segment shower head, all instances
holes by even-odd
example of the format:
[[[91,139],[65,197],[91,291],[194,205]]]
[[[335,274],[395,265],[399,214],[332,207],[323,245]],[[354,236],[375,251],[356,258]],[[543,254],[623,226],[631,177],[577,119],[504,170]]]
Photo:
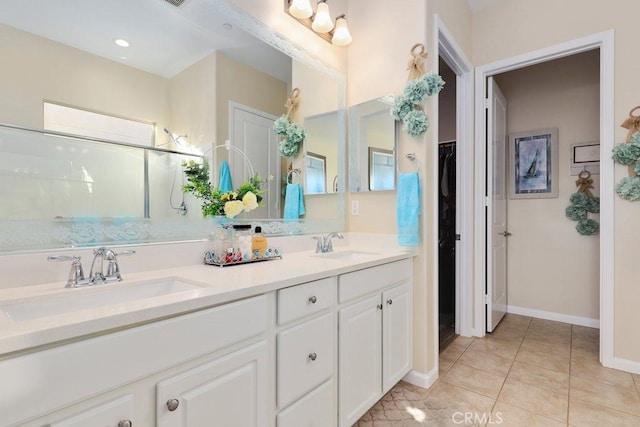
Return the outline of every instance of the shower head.
[[[167,133],[170,137],[173,143],[177,146],[183,148],[185,148],[187,144],[187,135],[177,135],[171,132],[166,128],[164,128],[165,133]]]

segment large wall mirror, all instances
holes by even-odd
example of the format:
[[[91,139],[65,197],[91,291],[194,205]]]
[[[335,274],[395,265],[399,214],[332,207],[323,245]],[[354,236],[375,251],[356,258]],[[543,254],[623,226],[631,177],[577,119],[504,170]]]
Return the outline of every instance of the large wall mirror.
[[[111,0],[104,2],[81,0],[6,0],[0,3],[0,54],[6,66],[0,67],[0,124],[0,150],[0,252],[74,246],[201,239],[207,236],[212,223],[201,216],[199,200],[182,194],[183,177],[181,162],[203,156],[209,159],[213,184],[217,183],[221,162],[228,161],[234,188],[248,178],[245,158],[233,154],[241,150],[264,180],[264,206],[249,215],[235,219],[261,225],[268,234],[312,233],[344,229],[344,201],[333,189],[345,181],[345,165],[338,155],[345,148],[345,76],[314,59],[309,53],[272,32],[262,24],[224,0],[190,0],[178,7],[165,0]],[[309,202],[305,215],[295,221],[282,221],[286,173],[296,167],[304,169],[307,152],[324,158],[325,192],[317,191],[313,197],[327,197],[322,203]],[[278,140],[271,128],[274,119],[285,113],[285,103],[293,86],[300,89],[303,108],[297,120],[308,125],[312,137],[296,159],[286,160],[277,153]],[[97,132],[82,119],[58,128],[45,118],[45,103],[117,120],[129,121],[149,130],[143,138],[125,139],[123,132]],[[336,131],[332,137],[315,138],[313,118],[323,117],[323,125]],[[118,46],[118,39],[126,39],[129,47]],[[220,148],[227,141],[238,150]],[[83,134],[89,138],[64,137],[68,134]]]
[[[389,111],[390,103],[386,98],[380,98],[349,107],[349,187],[351,192],[394,190],[395,186],[397,125]]]

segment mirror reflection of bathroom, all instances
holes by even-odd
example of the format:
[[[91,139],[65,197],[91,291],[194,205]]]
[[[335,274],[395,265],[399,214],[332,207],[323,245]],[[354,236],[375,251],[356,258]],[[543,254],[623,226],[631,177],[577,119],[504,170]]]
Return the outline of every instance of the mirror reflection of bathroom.
[[[336,193],[337,191],[338,139],[337,112],[332,111],[327,113],[320,114],[305,118],[304,123],[306,133],[304,167],[304,193],[309,195],[316,194]]]
[[[349,111],[350,119],[350,154],[349,158],[350,188],[351,192],[395,190],[396,162],[395,154],[396,134],[397,130],[395,121],[389,112],[390,104],[386,98],[380,98],[362,103],[351,107]]]

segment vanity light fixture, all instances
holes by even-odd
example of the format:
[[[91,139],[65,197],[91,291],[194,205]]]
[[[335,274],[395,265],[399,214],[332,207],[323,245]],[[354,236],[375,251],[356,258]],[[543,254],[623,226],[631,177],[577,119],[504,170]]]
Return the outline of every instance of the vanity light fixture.
[[[120,38],[116,38],[112,40],[115,44],[121,47],[129,47],[130,45],[130,44],[127,40]]]
[[[329,12],[329,7],[326,0],[319,0],[317,3],[316,12],[314,13],[311,7],[309,0],[284,0],[285,12],[297,19],[301,23],[315,32],[317,35],[336,46],[345,46],[351,43],[352,38],[348,29],[345,14],[340,15],[336,18],[335,25]]]

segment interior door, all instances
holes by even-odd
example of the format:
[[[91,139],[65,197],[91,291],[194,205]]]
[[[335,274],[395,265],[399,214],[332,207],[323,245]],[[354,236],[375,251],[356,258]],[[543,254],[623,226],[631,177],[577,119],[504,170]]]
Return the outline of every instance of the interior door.
[[[266,113],[238,104],[231,104],[230,124],[231,134],[231,144],[241,150],[251,162],[254,172],[259,174],[264,181],[262,188],[263,206],[249,212],[243,213],[242,218],[280,218],[280,161],[278,149],[279,138],[273,129],[273,123],[276,117],[271,116]],[[237,189],[250,175],[247,164],[240,154],[232,150],[229,154],[229,161],[233,186]],[[268,176],[274,176],[273,180],[268,180]]]
[[[506,100],[493,78],[489,76],[488,83],[487,126],[487,189],[488,201],[487,205],[486,262],[487,273],[486,286],[486,332],[492,332],[506,313],[507,297],[507,238],[509,234],[507,228],[506,152],[507,144],[506,122],[507,118],[507,105]]]

